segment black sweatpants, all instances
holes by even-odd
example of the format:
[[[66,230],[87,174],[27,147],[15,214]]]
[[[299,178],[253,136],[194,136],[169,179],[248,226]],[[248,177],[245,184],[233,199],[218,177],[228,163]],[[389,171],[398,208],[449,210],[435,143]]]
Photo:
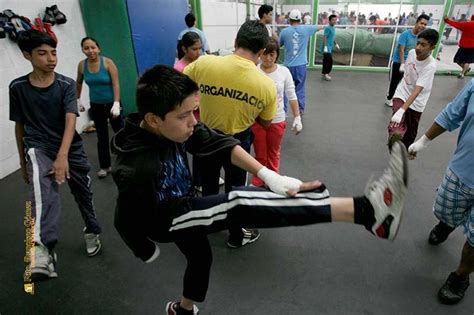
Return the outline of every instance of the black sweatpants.
[[[392,65],[390,73],[390,80],[389,89],[387,95],[387,99],[390,100],[393,98],[394,94],[399,83],[403,77],[403,73],[400,73],[400,66],[401,64],[397,62],[392,62]]]
[[[323,53],[322,68],[322,74],[329,74],[332,70],[333,65],[333,61],[332,54],[330,53]]]
[[[331,214],[329,193],[326,187],[322,186],[314,191],[299,193],[293,198],[282,196],[262,188],[252,187],[243,187],[226,194],[222,194],[203,197],[189,197],[171,201],[164,208],[173,209],[174,214],[169,231],[173,240],[186,257],[187,265],[184,277],[183,296],[194,301],[202,302],[205,298],[208,287],[212,257],[212,251],[207,238],[207,234],[235,227],[245,226],[251,228],[267,228],[306,225],[331,221]]]
[[[123,126],[123,120],[121,116],[114,118],[113,117],[110,111],[112,107],[113,103],[101,104],[91,102],[90,115],[94,122],[96,129],[98,141],[97,144],[100,169],[108,169],[111,165],[111,160],[109,144],[108,121],[110,121],[111,127],[116,134]]]

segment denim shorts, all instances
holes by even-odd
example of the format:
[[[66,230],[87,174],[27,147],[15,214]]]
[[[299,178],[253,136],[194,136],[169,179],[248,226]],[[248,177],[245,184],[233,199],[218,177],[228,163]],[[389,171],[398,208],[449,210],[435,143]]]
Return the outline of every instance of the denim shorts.
[[[474,247],[474,213],[473,209],[474,199],[474,189],[463,184],[457,176],[448,168],[441,184],[438,189],[436,199],[434,203],[433,210],[436,217],[441,221],[452,227],[463,225],[466,237],[469,244]]]

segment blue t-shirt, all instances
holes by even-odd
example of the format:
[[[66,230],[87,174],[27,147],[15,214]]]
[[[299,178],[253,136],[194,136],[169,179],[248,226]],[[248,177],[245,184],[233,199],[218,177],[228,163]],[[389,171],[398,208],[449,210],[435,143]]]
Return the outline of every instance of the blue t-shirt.
[[[71,113],[78,114],[77,106],[76,85],[74,80],[55,72],[55,79],[51,85],[45,88],[36,87],[31,84],[27,75],[18,78],[12,81],[9,86],[10,106],[10,120],[19,123],[24,124],[25,131],[23,140],[27,149],[31,148],[40,149],[53,154],[58,152],[62,142],[65,126],[65,119],[66,113]],[[70,150],[70,152],[75,152],[76,149],[82,149],[82,141],[78,133],[75,131]]]
[[[156,192],[160,202],[164,202],[184,197],[189,195],[192,189],[191,177],[187,162],[182,154],[184,151],[184,144],[176,144],[177,146],[181,146],[181,148],[177,148],[172,159],[163,162],[161,174],[158,175],[157,180],[157,186],[159,190]]]
[[[399,36],[399,37],[393,56],[393,62],[401,63],[399,62],[401,62],[400,58],[399,49],[401,45],[405,46],[404,49],[404,60],[406,61],[407,55],[408,57],[408,53],[411,49],[415,49],[417,40],[417,35],[413,34],[412,30],[410,29],[405,31]]]
[[[462,183],[474,190],[474,79],[472,79],[459,93],[438,115],[434,121],[446,130],[451,131],[461,127],[459,133],[457,141],[457,146],[453,156],[450,161],[448,167],[458,176]]]
[[[298,25],[296,26],[290,26],[286,28],[281,32],[280,37],[280,45],[284,47],[284,65],[288,67],[293,67],[302,65],[306,65],[308,63],[307,54],[307,49],[308,43],[310,36],[317,32],[317,26],[313,25]]]
[[[335,32],[336,34],[335,28],[332,26],[328,25],[324,27],[324,36],[328,37],[327,38],[327,43],[328,53],[332,53],[332,50],[334,46]],[[324,42],[323,40],[321,47],[321,50],[323,53],[324,49]]]

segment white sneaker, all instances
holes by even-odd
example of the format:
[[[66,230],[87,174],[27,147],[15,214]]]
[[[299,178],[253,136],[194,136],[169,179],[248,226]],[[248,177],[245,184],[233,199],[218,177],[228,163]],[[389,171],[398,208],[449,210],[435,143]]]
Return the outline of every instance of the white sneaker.
[[[86,245],[86,251],[88,256],[91,257],[95,256],[100,251],[101,247],[101,243],[99,239],[99,235],[98,234],[90,233],[84,233],[84,237]],[[83,231],[85,232],[86,228],[84,227]]]
[[[223,186],[225,182],[223,178],[221,177],[219,177],[219,183],[220,187],[222,184]]]
[[[31,261],[29,267],[29,271],[32,273],[27,276],[25,271],[25,276],[31,280],[31,282],[35,282],[47,280],[58,277],[56,270],[57,255],[53,252],[50,252],[47,247],[38,244],[31,248],[31,254],[30,252]]]
[[[389,107],[393,107],[393,102],[390,98],[390,100],[386,99],[384,104]]]
[[[106,169],[101,169],[97,172],[97,176],[100,178],[105,178],[108,174],[109,173],[112,171],[112,168],[110,167]]]
[[[332,79],[330,75],[328,74],[326,74],[322,76],[322,79],[327,81],[331,81]]]
[[[369,182],[365,190],[365,195],[369,200],[374,210],[375,220],[371,230],[377,237],[394,240],[398,231],[399,226],[403,210],[408,181],[408,159],[405,147],[401,142],[395,142],[392,148],[391,155],[389,161],[389,165],[382,176],[376,181]]]

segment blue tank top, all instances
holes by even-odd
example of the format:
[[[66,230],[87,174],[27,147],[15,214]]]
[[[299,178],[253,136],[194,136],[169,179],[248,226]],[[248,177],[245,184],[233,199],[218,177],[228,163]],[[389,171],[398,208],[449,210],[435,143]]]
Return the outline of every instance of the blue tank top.
[[[95,73],[91,73],[88,69],[88,61],[89,60],[85,59],[83,72],[84,80],[89,87],[89,94],[90,102],[102,104],[107,103],[112,103],[114,100],[112,83],[110,75],[105,67],[105,62],[104,57],[100,57],[99,66],[99,71]]]

